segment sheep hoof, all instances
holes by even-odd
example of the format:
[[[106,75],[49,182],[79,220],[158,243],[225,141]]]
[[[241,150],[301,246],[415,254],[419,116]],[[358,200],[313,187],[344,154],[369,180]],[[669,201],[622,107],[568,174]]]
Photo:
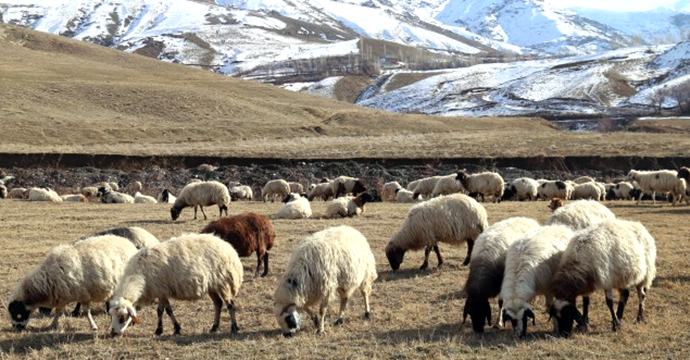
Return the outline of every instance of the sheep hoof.
[[[232,324],[231,327],[231,333],[236,334],[239,332],[239,328],[237,324]]]
[[[420,267],[419,269],[422,270],[426,270],[428,267],[428,263],[423,263]]]
[[[163,332],[163,328],[162,327],[158,327],[155,331],[155,335],[158,336],[162,335]]]
[[[612,325],[612,331],[614,332],[618,332],[620,329],[620,325],[621,327],[620,323],[616,322],[615,321]]]
[[[365,312],[364,317],[364,319],[368,321],[369,320],[371,320],[372,316],[371,312]]]
[[[342,326],[344,322],[342,318],[340,318],[335,321],[334,326]]]
[[[213,333],[217,332],[218,328],[218,325],[213,325],[209,332],[212,333]]]
[[[324,333],[324,331],[320,329],[316,331],[316,335],[318,336],[322,336]]]

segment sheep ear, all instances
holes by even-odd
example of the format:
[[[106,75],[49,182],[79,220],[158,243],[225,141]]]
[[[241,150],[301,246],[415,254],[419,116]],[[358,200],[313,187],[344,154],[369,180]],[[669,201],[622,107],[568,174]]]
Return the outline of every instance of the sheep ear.
[[[136,311],[133,307],[129,306],[127,309],[128,313],[130,316],[132,320],[132,324],[140,324],[141,322],[136,313]]]

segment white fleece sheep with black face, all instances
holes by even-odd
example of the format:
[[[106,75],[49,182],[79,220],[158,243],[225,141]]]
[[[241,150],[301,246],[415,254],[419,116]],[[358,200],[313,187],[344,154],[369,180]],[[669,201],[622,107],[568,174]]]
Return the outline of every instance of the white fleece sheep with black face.
[[[104,186],[98,189],[99,196],[102,203],[134,203],[134,198],[130,195],[113,190],[109,187]]]
[[[573,185],[559,180],[545,180],[539,185],[538,190],[538,197],[542,199],[546,199],[559,198],[565,200],[570,199],[574,190]]]
[[[672,193],[674,196],[674,206],[678,199],[684,199],[685,197],[683,185],[687,185],[683,179],[678,177],[678,172],[674,170],[642,171],[632,169],[627,176],[628,180],[636,182],[640,187],[642,191],[637,200],[637,205],[645,194],[652,194],[652,203],[655,205],[656,193]]]
[[[365,237],[357,230],[348,226],[339,226],[326,229],[309,236],[294,249],[285,272],[281,278],[274,293],[274,314],[285,337],[291,336],[301,328],[301,320],[298,310],[305,310],[314,322],[318,333],[324,332],[325,315],[330,299],[338,297],[340,301],[340,311],[335,325],[342,325],[345,308],[350,297],[358,290],[363,295],[365,304],[365,320],[370,318],[369,298],[373,283],[377,276],[374,256]]]
[[[615,216],[607,207],[596,201],[592,200],[580,200],[569,202],[565,205],[556,209],[550,217],[546,221],[545,225],[562,225],[567,226],[574,230],[580,230],[605,220],[615,218]]]
[[[297,219],[308,218],[312,216],[312,211],[308,199],[301,196],[297,193],[288,195],[288,200],[277,212],[274,217],[276,219]]]
[[[456,180],[460,182],[465,191],[471,194],[479,194],[484,198],[488,196],[492,196],[494,202],[500,202],[505,190],[504,181],[500,174],[492,172],[484,172],[470,175],[461,169],[456,175]]]
[[[529,201],[537,199],[539,185],[537,181],[531,178],[526,177],[522,177],[516,179],[511,182],[510,187],[510,198],[505,200],[512,200],[512,199],[520,201],[525,200],[529,200]],[[504,200],[506,196],[504,193]]]
[[[589,297],[592,292],[601,289],[605,291],[606,303],[612,317],[612,331],[620,330],[620,323],[629,294],[629,288],[635,286],[638,295],[639,304],[636,322],[644,322],[644,304],[647,292],[651,286],[656,274],[656,249],[654,239],[641,223],[616,219],[610,219],[576,233],[563,254],[557,271],[551,285],[555,300],[550,311],[555,330],[563,336],[569,336],[572,332],[573,324],[576,320],[581,330],[587,330]],[[577,296],[583,296],[584,303],[582,315],[577,309],[575,302]],[[620,297],[617,309],[613,310],[613,290],[618,290]]]

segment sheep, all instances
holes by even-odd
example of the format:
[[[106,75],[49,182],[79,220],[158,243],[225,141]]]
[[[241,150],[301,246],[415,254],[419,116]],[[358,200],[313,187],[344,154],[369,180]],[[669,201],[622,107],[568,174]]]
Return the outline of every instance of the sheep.
[[[573,186],[562,181],[553,181],[547,180],[540,185],[538,189],[538,197],[543,199],[560,198],[564,200],[570,199],[574,188]]]
[[[246,185],[239,185],[235,186],[229,187],[229,191],[232,201],[245,200],[253,200],[253,192],[250,186]]]
[[[520,201],[527,200],[531,201],[537,199],[539,185],[536,180],[526,177],[521,177],[523,178],[518,178],[512,181],[510,185],[510,191],[515,199]]]
[[[126,188],[124,192],[130,194],[134,194],[142,191],[143,187],[142,183],[140,181],[137,181],[130,183]]]
[[[7,198],[8,194],[8,191],[5,185],[0,184],[0,199],[3,199]]]
[[[98,190],[100,198],[102,203],[134,203],[134,198],[131,196],[111,189],[107,187],[100,187]]]
[[[87,202],[88,200],[84,195],[80,194],[65,194],[67,195],[62,195],[60,196],[63,201],[76,202]]]
[[[78,190],[79,193],[83,195],[88,199],[93,199],[99,196],[98,187],[92,186],[86,186],[88,187],[83,187],[79,189]]]
[[[581,176],[577,178],[576,178],[573,180],[572,181],[576,184],[582,184],[590,182],[595,182],[597,181],[593,178],[589,176]]]
[[[164,189],[158,197],[157,201],[160,203],[173,203],[173,205],[177,198],[173,195],[171,191],[167,189]]]
[[[508,248],[514,241],[526,233],[539,227],[539,223],[532,219],[521,217],[514,217],[493,224],[478,236],[473,249],[469,266],[469,273],[464,288],[467,298],[463,311],[463,325],[468,315],[471,319],[473,330],[478,333],[484,332],[485,319],[487,324],[491,327],[491,310],[488,299],[499,295],[505,267],[505,259]],[[502,310],[503,300],[499,298],[498,303],[498,314],[496,326],[502,323]]]
[[[218,168],[218,167],[213,165],[207,164],[204,163],[197,166],[197,171],[204,172],[213,172],[217,170]]]
[[[207,220],[207,216],[203,208],[205,206],[218,205],[219,209],[219,216],[222,216],[224,211],[227,217],[227,207],[230,203],[230,196],[227,187],[222,183],[215,181],[210,181],[206,182],[194,182],[187,185],[183,188],[170,210],[173,222],[178,218],[183,209],[190,206],[194,206],[194,220],[197,220],[197,206],[199,206],[204,217],[204,220]]]
[[[593,182],[593,184],[599,187],[600,192],[600,196],[598,200],[603,201],[605,201],[606,195],[606,186],[604,183],[600,182]]]
[[[327,207],[325,216],[328,218],[347,217],[351,217],[359,215],[365,211],[365,203],[373,201],[373,197],[367,193],[362,193],[354,197],[344,197],[335,199],[330,202]]]
[[[308,199],[297,194],[291,194],[286,197],[288,200],[277,212],[274,217],[276,219],[300,219],[307,218],[311,217],[312,211]]]
[[[199,233],[206,234],[212,234],[231,244],[236,251],[238,256],[243,257],[248,257],[255,251],[257,255],[257,264],[255,275],[258,275],[263,260],[264,270],[261,277],[265,277],[268,273],[269,269],[269,250],[273,247],[275,240],[275,232],[269,219],[263,215],[251,212],[247,212],[241,214],[228,217],[224,217],[211,222],[202,229]]]
[[[614,185],[608,190],[606,197],[607,199],[612,200],[620,199],[629,200],[632,198],[631,194],[634,189],[634,185],[629,182],[625,181]]]
[[[134,196],[134,203],[151,204],[156,204],[158,201],[154,197],[146,195],[141,194],[138,190]]]
[[[38,188],[34,187],[29,190],[28,201],[43,201],[60,202],[64,201],[60,197],[54,190],[47,188]]]
[[[360,232],[349,226],[342,225],[320,231],[309,236],[296,246],[292,253],[287,267],[274,293],[274,314],[285,337],[291,337],[300,327],[299,309],[304,309],[311,317],[319,334],[324,333],[325,315],[329,301],[337,295],[340,299],[340,308],[337,320],[334,325],[342,325],[344,312],[349,299],[355,291],[359,290],[364,298],[365,309],[364,318],[370,320],[371,313],[369,302],[372,286],[377,276],[374,256],[366,239]],[[318,306],[318,315],[311,307]]]
[[[263,188],[261,193],[262,199],[265,203],[268,196],[272,196],[271,197],[272,202],[275,201],[275,195],[279,195],[282,198],[290,193],[290,188],[288,182],[284,180],[280,179],[274,179],[276,180],[271,180],[267,182]]]
[[[443,177],[441,176],[433,176],[418,180],[417,185],[411,190],[414,193],[413,198],[416,200],[420,198],[420,196],[424,199],[429,198],[432,194],[437,182]]]
[[[28,194],[29,190],[25,188],[17,187],[19,188],[14,188],[10,190],[8,194],[8,198],[19,199],[24,199],[28,198]]]
[[[239,329],[236,318],[236,312],[234,300],[237,296],[243,280],[243,268],[237,253],[230,244],[211,234],[185,234],[150,247],[141,249],[129,261],[110,301],[111,331],[112,336],[121,335],[131,323],[139,323],[135,307],[136,304],[147,304],[158,298],[158,323],[154,334],[159,335],[163,334],[162,316],[165,311],[173,322],[175,335],[181,334],[181,327],[174,315],[169,299],[174,299],[191,301],[201,299],[206,293],[215,305],[215,317],[210,333],[218,330],[223,302],[227,306],[231,319],[231,331],[236,334]]]
[[[291,193],[295,193],[300,194],[304,193],[304,188],[302,184],[295,182],[289,182],[290,192]]]
[[[470,175],[463,170],[457,171],[456,179],[460,181],[466,192],[473,193],[477,193],[483,196],[492,196],[494,197],[493,201],[499,203],[504,191],[504,180],[498,173],[490,172],[486,172]]]
[[[558,224],[567,226],[574,230],[580,230],[605,220],[615,218],[615,215],[605,206],[596,201],[584,200],[579,200],[570,202],[563,206],[556,209],[553,213],[546,221],[545,225],[554,225]]]
[[[53,320],[48,329],[56,329],[64,308],[70,303],[75,301],[83,304],[92,330],[98,330],[90,311],[90,302],[103,302],[112,296],[117,281],[123,273],[127,262],[137,251],[134,245],[126,239],[111,234],[92,238],[72,244],[59,245],[51,250],[44,261],[29,272],[14,289],[8,308],[13,326],[20,330],[25,329],[29,321],[31,312],[37,307],[56,308]]]
[[[361,179],[345,176],[340,176],[331,181],[332,190],[335,198],[339,198],[341,196],[345,196],[352,193],[352,196],[356,196],[361,193],[365,192],[367,190],[363,183],[359,180]]]
[[[686,183],[690,182],[690,168],[683,166],[678,170],[677,177],[680,178],[685,179]]]
[[[577,321],[579,329],[587,331],[589,295],[599,289],[604,289],[606,297],[606,303],[612,318],[612,331],[620,330],[620,323],[629,294],[629,287],[636,286],[639,304],[636,322],[644,322],[644,304],[647,292],[651,286],[656,274],[655,260],[656,254],[655,240],[641,223],[616,219],[610,219],[590,227],[576,234],[563,254],[557,271],[550,286],[556,299],[549,310],[557,332],[566,337],[572,332],[573,322]],[[619,290],[620,297],[616,313],[613,308],[613,289]],[[582,315],[577,309],[575,302],[576,296],[583,296],[584,303]]]
[[[434,197],[462,192],[463,188],[462,184],[456,180],[456,173],[444,176],[437,180],[436,184],[433,189],[431,196]]]
[[[402,189],[396,189],[395,191],[396,199],[395,197],[396,202],[403,203],[413,203],[418,201],[414,199],[414,194],[413,192],[406,189],[400,188]]]
[[[565,205],[565,201],[563,199],[557,198],[552,198],[548,207],[552,213],[557,210],[557,209],[562,207]]]
[[[323,201],[327,201],[331,198],[334,198],[334,195],[331,182],[324,182],[326,183],[312,184],[309,186],[309,190],[307,196],[307,200],[312,201],[316,197],[322,197]]]
[[[644,194],[652,194],[652,203],[655,204],[656,200],[656,192],[664,193],[675,192],[680,188],[680,179],[676,176],[678,175],[677,171],[673,170],[645,171],[640,171],[632,169],[628,174],[626,179],[637,182],[642,190],[637,200],[636,204],[639,204]]]
[[[487,213],[484,207],[473,199],[463,194],[453,194],[432,199],[411,207],[401,227],[391,238],[385,249],[387,258],[392,269],[397,270],[402,262],[406,251],[425,248],[425,259],[420,269],[427,269],[429,253],[433,249],[436,253],[439,267],[444,264],[438,247],[439,241],[453,245],[458,245],[467,242],[467,256],[462,265],[469,265],[474,242],[482,231],[488,227]]]
[[[547,312],[553,300],[550,286],[552,278],[558,268],[561,256],[574,233],[570,228],[560,225],[552,225],[539,228],[515,240],[506,253],[505,269],[499,297],[504,300],[503,313],[503,319],[511,322],[516,333],[521,337],[526,337],[528,318],[535,322],[535,315],[530,302],[538,295],[545,295]]]
[[[570,199],[575,200],[587,199],[592,200],[600,200],[601,196],[601,188],[593,182],[587,182],[574,186]]]
[[[415,180],[409,183],[408,184],[405,188],[406,190],[414,192],[414,191],[416,187],[423,179],[417,179],[419,180]]]
[[[395,201],[396,199],[396,190],[401,189],[402,189],[402,187],[397,181],[393,181],[391,182],[385,183],[382,188],[381,194],[382,200],[387,201]]]
[[[671,192],[673,199],[672,205],[674,206],[680,200],[684,200],[686,203],[686,205],[690,205],[690,199],[686,195],[687,186],[686,185],[686,180],[682,178],[678,178],[676,184]]]

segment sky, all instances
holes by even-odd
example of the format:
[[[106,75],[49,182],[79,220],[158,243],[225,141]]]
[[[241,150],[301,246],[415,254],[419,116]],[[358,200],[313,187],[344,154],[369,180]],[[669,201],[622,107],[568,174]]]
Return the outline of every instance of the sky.
[[[568,7],[586,7],[606,10],[623,11],[647,11],[661,6],[675,4],[679,0],[548,0],[546,1],[563,8]]]

